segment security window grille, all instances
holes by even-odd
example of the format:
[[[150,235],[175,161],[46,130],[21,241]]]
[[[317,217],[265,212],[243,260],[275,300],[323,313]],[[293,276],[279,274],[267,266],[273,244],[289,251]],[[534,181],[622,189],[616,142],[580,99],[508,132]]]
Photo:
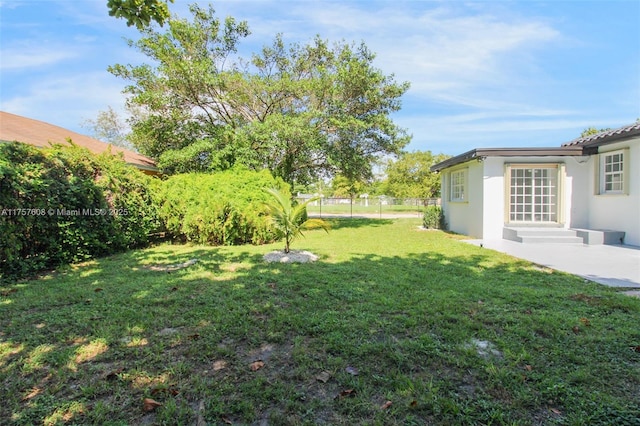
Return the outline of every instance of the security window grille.
[[[465,170],[461,170],[463,171],[451,172],[450,199],[452,201],[465,201],[465,194],[466,190],[465,185],[466,175]]]
[[[606,193],[619,193],[624,191],[624,181],[623,152],[617,152],[615,153],[607,154],[603,155],[602,176],[602,181],[603,185],[602,190]]]
[[[511,222],[557,222],[557,168],[512,168],[510,179],[510,202],[509,217]]]

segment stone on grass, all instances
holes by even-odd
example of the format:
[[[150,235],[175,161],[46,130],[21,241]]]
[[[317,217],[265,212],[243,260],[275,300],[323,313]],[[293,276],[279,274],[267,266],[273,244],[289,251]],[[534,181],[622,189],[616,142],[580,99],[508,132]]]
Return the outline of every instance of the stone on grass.
[[[500,358],[502,357],[502,353],[496,349],[494,344],[490,342],[482,340],[476,339],[472,339],[470,344],[466,346],[473,348],[477,351],[478,355],[483,358],[487,358],[492,356]]]
[[[307,251],[301,251],[291,250],[288,254],[283,251],[275,251],[268,253],[264,255],[264,260],[269,263],[273,262],[284,263],[300,263],[315,262],[320,258],[316,255]]]

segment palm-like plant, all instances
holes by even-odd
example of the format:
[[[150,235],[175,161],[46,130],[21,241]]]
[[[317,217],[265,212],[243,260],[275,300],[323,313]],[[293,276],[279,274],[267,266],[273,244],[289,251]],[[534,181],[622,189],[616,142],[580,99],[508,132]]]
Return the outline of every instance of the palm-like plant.
[[[310,229],[323,229],[328,232],[330,228],[329,224],[325,220],[314,218],[303,221],[306,211],[306,207],[309,203],[318,199],[318,197],[311,198],[303,203],[292,205],[291,199],[285,194],[278,190],[273,188],[264,190],[273,198],[264,204],[268,210],[270,219],[279,239],[284,238],[285,242],[284,252],[289,254],[292,241],[303,235],[302,231]]]

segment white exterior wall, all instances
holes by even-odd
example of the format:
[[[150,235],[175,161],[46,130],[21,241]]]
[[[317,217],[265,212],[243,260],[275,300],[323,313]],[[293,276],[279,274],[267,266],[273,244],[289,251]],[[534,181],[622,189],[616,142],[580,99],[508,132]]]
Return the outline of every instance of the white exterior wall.
[[[506,164],[561,164],[564,168],[564,175],[559,182],[558,199],[561,211],[559,217],[564,218],[563,226],[567,228],[572,227],[585,227],[588,222],[586,196],[588,189],[584,183],[587,177],[590,159],[586,157],[551,157],[489,157],[484,160],[484,184],[485,204],[483,212],[484,218],[484,239],[501,239],[508,211],[508,189],[506,179]]]
[[[483,183],[485,198],[483,212],[483,239],[501,239],[503,234],[504,221],[505,215],[505,181],[504,175],[505,171],[504,158],[498,157],[488,157],[483,161],[484,169]]]
[[[582,157],[569,157],[565,158],[566,175],[565,180],[565,228],[589,228],[589,212],[588,199],[591,192],[591,184],[593,180],[590,173],[594,160],[594,156],[586,156]]]
[[[483,235],[483,207],[484,201],[483,171],[484,167],[483,162],[474,161],[469,162],[468,185],[469,200],[468,205],[468,220],[470,224],[469,235],[475,237]]]
[[[565,175],[559,184],[563,186],[559,191],[562,212],[559,216],[564,217],[564,227],[586,228],[589,222],[587,196],[590,190],[587,183],[593,181],[588,179],[590,164],[594,160],[590,157],[487,157],[481,162],[473,160],[442,172],[442,188],[443,208],[450,231],[481,239],[502,239],[506,216],[508,211],[505,182],[506,164],[563,164]],[[468,200],[462,203],[450,201],[450,173],[464,168],[468,169]]]
[[[606,229],[625,232],[624,244],[640,246],[640,137],[627,141],[599,147],[599,154],[592,156],[589,169],[588,227],[592,229]],[[627,194],[603,194],[599,195],[599,155],[609,151],[613,151],[626,148],[629,158],[625,162],[625,182],[628,187]]]
[[[475,159],[466,163],[447,169],[442,172],[441,181],[442,204],[443,210],[448,227],[451,231],[476,238],[482,238],[483,216],[482,212],[483,200],[483,188],[482,183],[483,179],[482,164]],[[466,170],[466,200],[461,202],[451,201],[450,184],[451,173],[456,172],[461,170]]]

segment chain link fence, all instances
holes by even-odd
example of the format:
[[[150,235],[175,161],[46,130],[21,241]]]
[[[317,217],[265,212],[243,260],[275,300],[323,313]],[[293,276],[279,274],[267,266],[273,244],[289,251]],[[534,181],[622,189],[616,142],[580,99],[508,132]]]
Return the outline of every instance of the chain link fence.
[[[396,198],[384,196],[366,197],[361,196],[356,198],[323,197],[310,203],[307,207],[308,214],[314,216],[333,216],[337,215],[344,216],[366,216],[375,217],[377,214],[379,217],[391,215],[415,216],[418,217],[422,215],[426,206],[433,205],[440,205],[440,198]],[[299,194],[296,199],[300,202],[304,202],[313,197],[312,195]]]

